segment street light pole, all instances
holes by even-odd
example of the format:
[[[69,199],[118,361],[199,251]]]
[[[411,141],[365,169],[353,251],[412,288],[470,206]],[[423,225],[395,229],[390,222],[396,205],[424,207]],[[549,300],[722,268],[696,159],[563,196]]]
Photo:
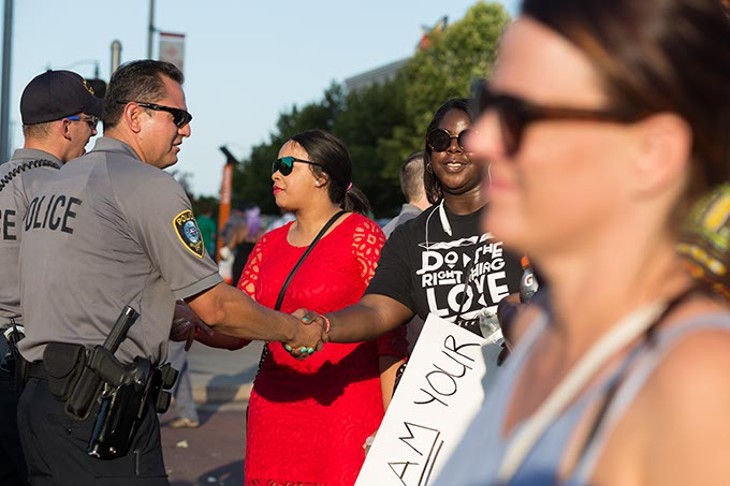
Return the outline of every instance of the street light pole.
[[[9,159],[9,112],[10,74],[11,68],[12,36],[13,0],[5,0],[4,9],[3,45],[2,62],[2,73],[0,93],[0,163],[4,162]]]
[[[110,78],[119,66],[121,61],[121,54],[122,46],[120,40],[114,40],[111,44],[111,63]]]
[[[154,22],[155,0],[150,0],[149,18],[148,33],[147,58],[152,60],[152,53],[153,37],[155,30]]]

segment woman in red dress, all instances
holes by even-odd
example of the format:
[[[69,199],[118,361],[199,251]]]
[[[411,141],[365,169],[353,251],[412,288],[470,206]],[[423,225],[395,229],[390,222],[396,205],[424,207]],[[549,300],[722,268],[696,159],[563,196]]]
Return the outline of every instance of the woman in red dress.
[[[392,393],[395,372],[406,355],[405,328],[401,328],[374,341],[349,344],[329,344],[306,359],[296,359],[279,343],[268,343],[249,401],[245,466],[245,485],[353,485],[365,457],[363,444],[378,428]],[[296,220],[263,236],[252,252],[237,287],[262,304],[273,308],[290,273],[327,221],[343,209],[347,212],[340,216],[321,238],[293,275],[285,291],[280,310],[287,313],[306,307],[322,314],[340,309],[358,301],[373,274],[385,239],[378,225],[363,215],[369,205],[363,193],[351,186],[352,167],[347,149],[339,139],[324,131],[311,130],[293,136],[282,147],[272,169],[273,193],[279,207],[296,215]]]

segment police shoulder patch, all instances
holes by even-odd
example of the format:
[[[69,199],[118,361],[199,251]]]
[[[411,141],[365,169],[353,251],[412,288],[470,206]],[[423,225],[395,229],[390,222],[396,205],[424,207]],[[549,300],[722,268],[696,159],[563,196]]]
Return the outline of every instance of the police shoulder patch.
[[[204,245],[202,236],[193,214],[191,210],[185,210],[177,215],[173,220],[173,225],[178,237],[188,250],[200,258],[204,256]]]

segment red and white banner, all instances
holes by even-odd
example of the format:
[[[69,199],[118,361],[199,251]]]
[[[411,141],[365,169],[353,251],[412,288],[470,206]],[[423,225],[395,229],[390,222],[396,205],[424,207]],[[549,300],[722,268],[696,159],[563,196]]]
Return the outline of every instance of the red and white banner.
[[[183,66],[184,64],[184,57],[185,35],[176,33],[160,32],[159,35],[159,60],[169,62],[177,66],[180,70],[184,72]]]

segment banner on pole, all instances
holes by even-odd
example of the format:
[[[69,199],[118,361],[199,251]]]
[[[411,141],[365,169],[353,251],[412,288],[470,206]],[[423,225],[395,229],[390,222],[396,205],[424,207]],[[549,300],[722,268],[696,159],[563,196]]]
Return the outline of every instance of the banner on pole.
[[[437,316],[429,314],[404,373],[357,479],[356,486],[374,485],[387,486],[426,486],[434,481],[456,447],[482,403],[484,396],[484,388],[491,380],[496,368],[496,360],[501,348],[479,336]]]
[[[229,163],[224,166],[221,186],[218,219],[219,236],[221,230],[224,228],[230,216],[232,197],[232,185],[234,165]],[[234,286],[238,282],[232,282],[232,261],[230,266],[226,269],[225,264],[221,274],[226,282]],[[218,237],[217,242],[216,256],[215,261],[220,264],[224,261],[221,257],[221,250],[224,245],[223,237]]]
[[[173,64],[184,72],[183,66],[184,64],[184,56],[185,36],[184,34],[164,32],[159,32],[159,60],[169,62]]]

